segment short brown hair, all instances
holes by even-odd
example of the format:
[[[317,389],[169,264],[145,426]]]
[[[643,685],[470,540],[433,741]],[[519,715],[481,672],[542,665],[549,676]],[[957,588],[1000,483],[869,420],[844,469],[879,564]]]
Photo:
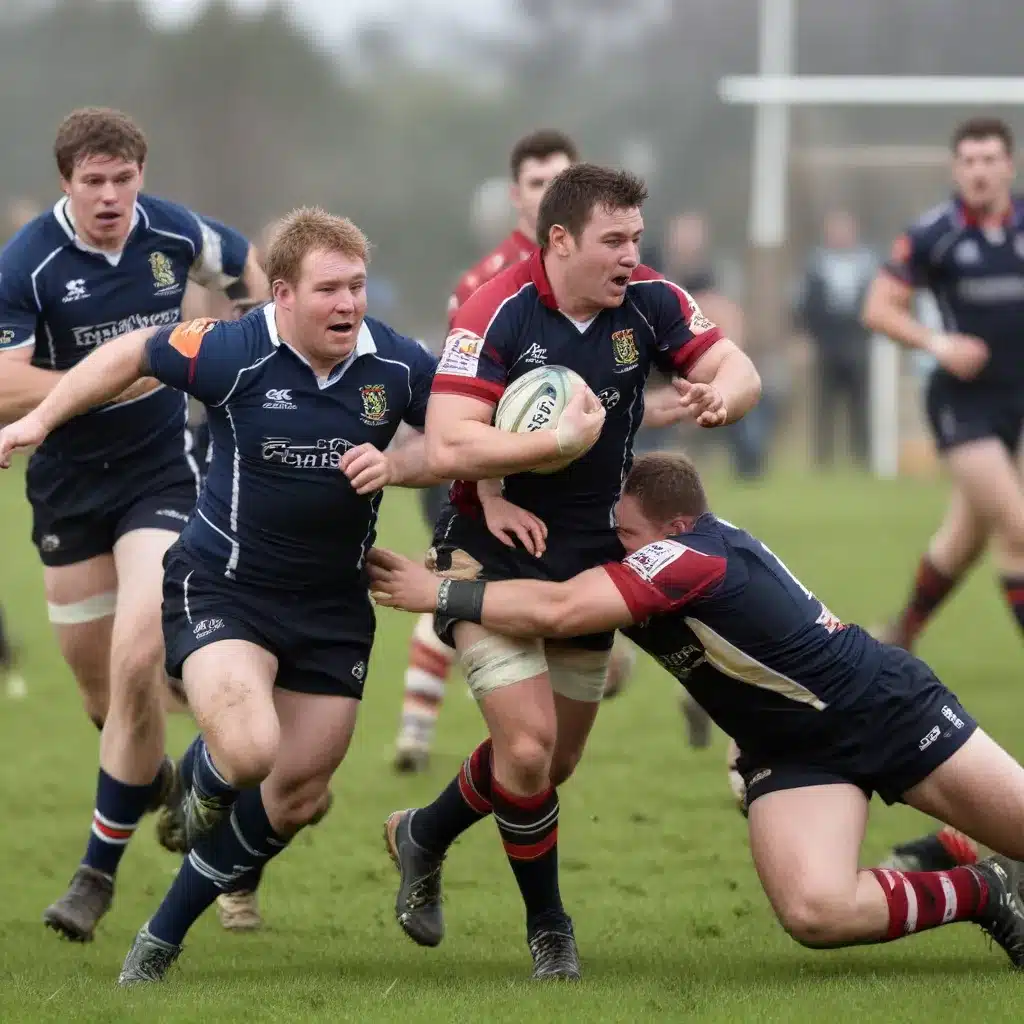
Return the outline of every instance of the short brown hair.
[[[966,140],[981,140],[991,138],[997,138],[1002,141],[1007,155],[1012,155],[1015,147],[1014,138],[1012,130],[1004,120],[991,116],[979,116],[967,120],[958,125],[951,138],[951,151],[956,154],[961,143]]]
[[[547,247],[551,228],[557,224],[565,228],[574,239],[578,240],[595,207],[600,206],[610,210],[640,208],[649,195],[643,180],[628,171],[611,169],[588,163],[577,163],[562,171],[551,181],[540,203],[537,227],[537,240],[542,249]]]
[[[685,455],[666,453],[650,453],[637,456],[623,486],[623,494],[633,497],[638,501],[645,516],[654,522],[666,522],[678,516],[696,517],[708,511],[708,503],[701,479],[695,466]]]
[[[333,215],[317,207],[304,207],[293,210],[279,221],[268,246],[265,263],[267,278],[271,285],[277,280],[282,280],[293,286],[297,283],[304,258],[312,251],[340,252],[348,258],[369,262],[369,243],[365,234],[349,219]]]
[[[544,160],[556,154],[565,154],[572,164],[579,159],[576,144],[566,135],[558,131],[545,129],[533,132],[518,140],[513,147],[509,161],[511,176],[514,181],[518,181],[522,166],[528,159]]]
[[[143,166],[148,152],[148,146],[143,132],[131,118],[119,111],[110,108],[90,107],[75,110],[62,121],[57,131],[54,147],[54,153],[59,173],[64,180],[70,180],[76,165],[84,159],[93,156],[119,158]]]

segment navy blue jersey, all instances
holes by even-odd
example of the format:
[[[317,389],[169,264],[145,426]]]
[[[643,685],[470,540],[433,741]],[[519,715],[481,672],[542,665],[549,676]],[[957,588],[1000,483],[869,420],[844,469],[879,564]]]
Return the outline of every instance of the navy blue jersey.
[[[916,288],[928,289],[935,296],[946,330],[975,335],[987,344],[991,353],[988,363],[971,383],[1017,389],[1024,383],[1024,197],[1014,197],[1009,215],[1001,225],[982,227],[961,201],[955,198],[929,212],[895,241],[886,269],[900,280]]]
[[[643,265],[634,271],[622,306],[603,310],[588,323],[577,323],[557,308],[539,251],[529,259],[506,270],[477,290],[457,312],[438,367],[433,390],[438,393],[465,395],[496,404],[509,384],[540,365],[563,365],[577,372],[600,398],[607,412],[601,435],[591,450],[564,470],[548,475],[525,473],[504,477],[506,498],[546,520],[550,529],[575,535],[610,533],[614,528],[613,508],[632,462],[633,440],[644,413],[644,387],[652,365],[683,376],[722,335],[718,328],[705,318],[689,294]],[[456,481],[452,494],[456,507],[469,514],[480,514],[475,485]]]
[[[647,545],[622,561],[604,566],[638,623],[625,632],[682,682],[722,727],[744,748],[763,741],[774,725],[782,733],[806,720],[806,714],[850,705],[869,687],[881,664],[883,646],[858,627],[841,623],[760,540],[707,513],[686,534]]]
[[[402,421],[422,429],[436,360],[425,348],[372,318],[363,322],[353,354],[320,381],[306,360],[278,335],[272,303],[236,321],[197,320],[158,330],[147,345],[148,366],[156,378],[199,399],[207,408],[213,454],[196,510],[179,542],[207,571],[263,587],[315,587],[332,589],[361,579],[364,555],[373,542],[381,494],[357,496],[338,465],[348,449],[366,443],[385,450]]]
[[[0,254],[0,352],[31,347],[33,366],[66,371],[100,344],[137,328],[177,323],[187,278],[206,286],[222,288],[241,277],[250,245],[239,233],[167,200],[140,194],[136,206],[132,228],[122,252],[112,253],[93,248],[77,236],[66,197],[17,233]],[[39,454],[75,461],[113,461],[154,446],[184,442],[185,396],[163,387],[134,401],[108,405],[78,417],[53,432],[39,449]]]

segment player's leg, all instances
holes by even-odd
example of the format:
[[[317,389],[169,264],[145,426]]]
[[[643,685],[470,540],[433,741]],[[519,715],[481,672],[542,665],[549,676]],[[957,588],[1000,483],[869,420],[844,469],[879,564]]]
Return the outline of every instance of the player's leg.
[[[897,617],[882,633],[883,640],[911,650],[929,620],[954,590],[983,552],[988,538],[988,527],[974,511],[967,495],[954,480],[949,504],[940,527],[932,537],[917,567],[913,587],[905,605]]]
[[[26,696],[27,692],[26,684],[17,667],[17,660],[14,647],[4,619],[3,607],[0,607],[0,676],[3,680],[5,693],[10,698],[17,699]]]
[[[599,709],[611,661],[609,649],[590,649],[547,640],[544,647],[556,716],[556,740],[551,762],[550,781],[557,788],[570,778],[580,761]]]
[[[48,565],[44,567],[44,587],[49,617],[61,653],[76,679],[86,713],[98,729],[102,730],[108,710],[111,631],[116,603],[117,575],[111,554],[103,554],[68,565]]]
[[[604,699],[611,699],[619,695],[624,691],[632,676],[637,660],[637,649],[634,644],[621,634],[616,633],[612,650],[603,695]]]

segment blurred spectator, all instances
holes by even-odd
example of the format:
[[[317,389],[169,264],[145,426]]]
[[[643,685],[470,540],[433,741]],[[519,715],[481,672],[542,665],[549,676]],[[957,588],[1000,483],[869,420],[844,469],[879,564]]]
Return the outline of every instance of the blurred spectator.
[[[877,268],[877,258],[871,250],[860,243],[858,225],[852,214],[842,210],[835,210],[825,215],[822,245],[812,251],[801,285],[795,312],[797,323],[810,336],[816,353],[814,414],[812,426],[813,452],[818,467],[834,464],[834,443],[839,407],[845,404],[848,416],[850,450],[855,461],[865,468],[869,461],[869,385],[870,333],[860,322],[860,311],[866,292]]]

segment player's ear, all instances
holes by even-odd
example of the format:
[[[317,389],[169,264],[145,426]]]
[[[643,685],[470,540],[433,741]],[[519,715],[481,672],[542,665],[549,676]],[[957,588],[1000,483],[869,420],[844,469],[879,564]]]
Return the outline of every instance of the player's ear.
[[[279,278],[272,281],[271,290],[274,302],[286,308],[291,306],[293,295],[293,291],[291,287],[285,280]]]
[[[694,521],[694,517],[684,516],[674,516],[666,525],[667,536],[675,536],[689,531],[692,527]]]
[[[570,254],[571,250],[570,246],[571,236],[564,226],[557,224],[553,224],[549,231],[548,242],[548,248],[560,256],[566,256]]]

